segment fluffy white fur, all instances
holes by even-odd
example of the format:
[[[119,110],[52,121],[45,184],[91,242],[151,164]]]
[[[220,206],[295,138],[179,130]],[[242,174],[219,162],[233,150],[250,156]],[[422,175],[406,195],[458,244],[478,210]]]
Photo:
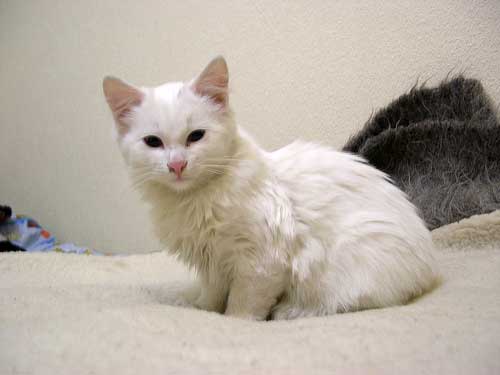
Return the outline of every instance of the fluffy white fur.
[[[152,218],[157,234],[169,251],[197,270],[203,288],[195,303],[200,308],[249,319],[288,319],[402,304],[433,287],[437,279],[430,234],[413,206],[383,173],[365,163],[363,159],[316,144],[297,142],[273,152],[265,152],[236,124],[228,104],[226,62],[219,56],[196,79],[187,83],[170,83],[154,88],[135,88],[114,78],[104,79],[104,91],[116,121],[118,142],[135,183],[151,206]],[[166,166],[173,158],[188,161],[180,181]],[[204,138],[187,146],[186,139],[189,133],[198,129],[205,130]],[[163,147],[151,148],[142,139],[150,134],[162,139]]]

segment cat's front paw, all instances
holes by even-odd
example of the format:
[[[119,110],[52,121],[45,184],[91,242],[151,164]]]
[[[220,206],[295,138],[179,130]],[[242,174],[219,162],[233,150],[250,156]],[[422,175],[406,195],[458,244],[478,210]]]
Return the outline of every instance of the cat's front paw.
[[[217,312],[222,313],[223,308],[223,304],[217,300],[213,298],[208,297],[205,293],[201,293],[199,297],[194,301],[194,306],[199,309],[209,311]]]
[[[172,305],[174,306],[183,307],[189,307],[191,308],[196,307],[194,302],[187,296],[183,295],[179,295],[172,301]]]
[[[189,287],[182,289],[173,294],[168,303],[173,306],[185,307],[190,308],[196,308],[195,304],[201,293],[199,285],[193,285]]]

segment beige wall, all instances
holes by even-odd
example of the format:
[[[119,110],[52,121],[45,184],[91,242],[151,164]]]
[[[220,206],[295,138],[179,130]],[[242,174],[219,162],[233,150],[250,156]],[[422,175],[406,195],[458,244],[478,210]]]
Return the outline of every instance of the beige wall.
[[[298,138],[323,141],[339,147],[369,116],[372,111],[386,104],[412,86],[418,78],[436,82],[450,72],[465,72],[481,79],[495,101],[500,104],[500,4],[499,0],[479,1],[454,0],[432,1],[218,1],[110,1],[35,1],[1,0],[0,7],[0,203],[11,204],[16,211],[32,215],[61,239],[109,251],[138,252],[158,249],[159,245],[151,236],[145,207],[130,188],[123,164],[110,135],[111,121],[101,93],[101,78],[107,74],[117,75],[134,83],[152,85],[175,79],[188,79],[216,54],[224,54],[229,62],[233,89],[232,102],[239,120],[268,148],[276,148]]]

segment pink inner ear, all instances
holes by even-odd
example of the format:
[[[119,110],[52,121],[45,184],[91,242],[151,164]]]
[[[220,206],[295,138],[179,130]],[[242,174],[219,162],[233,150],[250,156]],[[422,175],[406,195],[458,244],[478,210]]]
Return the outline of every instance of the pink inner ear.
[[[144,97],[143,93],[139,90],[115,78],[106,78],[103,83],[103,87],[106,99],[111,110],[114,116],[117,121],[122,120],[131,110],[135,106],[140,105]]]
[[[130,112],[133,107],[141,104],[142,100],[142,96],[128,96],[124,97],[119,97],[111,99],[108,99],[108,102],[116,119],[123,119]]]
[[[221,57],[217,57],[208,65],[196,80],[193,87],[194,91],[201,96],[209,97],[212,101],[225,107],[227,105],[228,97],[228,72],[225,60]]]
[[[216,103],[225,106],[227,102],[228,97],[227,82],[228,84],[227,77],[210,77],[210,79],[198,80],[195,85],[195,92],[201,96],[207,96]]]

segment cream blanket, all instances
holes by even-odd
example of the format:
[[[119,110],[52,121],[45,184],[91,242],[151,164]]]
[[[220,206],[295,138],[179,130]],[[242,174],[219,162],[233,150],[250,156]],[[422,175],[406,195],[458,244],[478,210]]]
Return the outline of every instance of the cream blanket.
[[[381,373],[500,374],[500,211],[441,227],[433,232],[443,275],[443,284],[433,292],[406,306],[291,321],[265,322],[248,322],[198,310],[173,306],[177,293],[190,284],[190,275],[164,253],[128,256],[106,257],[60,254],[56,253],[40,254],[9,253],[0,255],[0,374],[198,374],[370,374]]]

